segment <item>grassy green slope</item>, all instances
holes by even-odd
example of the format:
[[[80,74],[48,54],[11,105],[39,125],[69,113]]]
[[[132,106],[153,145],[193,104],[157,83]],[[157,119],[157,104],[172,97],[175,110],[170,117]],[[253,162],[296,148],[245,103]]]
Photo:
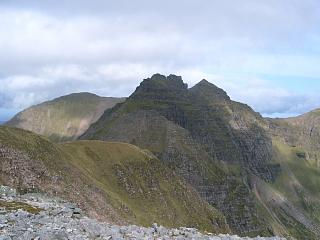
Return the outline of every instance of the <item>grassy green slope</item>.
[[[203,201],[193,189],[166,167],[154,156],[150,152],[144,151],[132,145],[123,143],[112,143],[97,141],[84,141],[55,144],[33,133],[16,128],[6,127],[0,127],[0,182],[18,188],[22,191],[39,191],[63,197],[78,203],[82,207],[92,216],[102,219],[119,223],[126,222],[145,225],[149,225],[156,222],[169,227],[180,226],[193,226],[203,230],[214,232],[228,231],[224,217],[216,210]]]
[[[107,143],[100,141],[81,141],[73,143],[69,143],[63,146],[68,152],[72,153],[72,163],[80,169],[86,175],[111,196],[116,205],[119,203],[126,206],[127,210],[123,216],[134,222],[147,225],[151,222],[157,222],[164,225],[179,226],[194,226],[204,229],[208,229],[212,228],[211,219],[214,223],[216,220],[223,225],[223,217],[215,210],[208,205],[201,201],[197,194],[189,187],[185,185],[184,181],[178,177],[149,152],[140,150],[139,148],[129,144],[123,143]]]
[[[61,141],[74,140],[86,130],[94,122],[98,120],[105,110],[124,100],[121,98],[107,98],[88,93],[75,93],[52,100],[29,108],[19,113],[8,122],[7,125],[13,126],[34,132],[48,137],[52,140],[57,142]]]

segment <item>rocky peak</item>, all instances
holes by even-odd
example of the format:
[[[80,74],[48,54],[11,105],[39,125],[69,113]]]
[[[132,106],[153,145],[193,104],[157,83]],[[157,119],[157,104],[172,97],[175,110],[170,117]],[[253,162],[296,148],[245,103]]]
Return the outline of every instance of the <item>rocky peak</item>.
[[[130,96],[131,99],[144,98],[161,99],[170,98],[168,99],[174,98],[178,96],[182,96],[184,94],[188,92],[188,86],[183,81],[181,77],[172,74],[168,76],[166,76],[159,74],[155,74],[150,78],[144,79],[137,88],[135,92]]]
[[[160,87],[176,88],[187,89],[187,84],[184,83],[181,77],[182,76],[177,76],[173,74],[168,75],[170,76],[166,76],[159,74],[155,74],[150,78],[148,78],[143,81],[139,86],[147,84],[152,85],[153,85],[156,87]]]
[[[215,85],[204,79],[203,79],[193,87],[191,89],[190,87],[190,92],[201,96],[210,101],[227,101],[231,99],[223,89],[219,88]]]

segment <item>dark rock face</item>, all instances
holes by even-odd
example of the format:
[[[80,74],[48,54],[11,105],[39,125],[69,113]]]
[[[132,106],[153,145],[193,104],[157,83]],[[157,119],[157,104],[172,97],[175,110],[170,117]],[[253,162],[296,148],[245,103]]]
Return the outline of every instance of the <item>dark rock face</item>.
[[[166,77],[159,75],[154,75],[153,77],[142,82],[135,93],[128,99],[129,103],[138,104],[139,108],[148,110],[150,109],[155,110],[171,121],[188,130],[191,134],[192,138],[198,142],[211,157],[217,160],[232,163],[239,163],[250,172],[259,176],[268,181],[273,181],[275,177],[273,167],[268,165],[271,159],[272,147],[271,140],[261,125],[265,124],[261,116],[245,105],[231,101],[229,97],[223,90],[208,82],[203,80],[192,88],[188,90],[180,77],[172,75]]]
[[[204,98],[207,99],[208,102],[217,101],[227,101],[231,100],[230,98],[224,90],[219,88],[213,84],[204,79],[200,81],[200,82],[190,89],[190,93],[191,91],[195,96],[198,95],[199,95]]]
[[[252,193],[250,189],[250,176],[255,175],[267,181],[274,181],[280,166],[274,166],[270,164],[272,153],[272,143],[265,130],[265,120],[248,106],[230,100],[229,96],[222,90],[204,80],[189,90],[180,77],[172,75],[167,77],[157,74],[143,81],[133,94],[128,98],[126,102],[109,111],[81,137],[85,139],[96,139],[128,142],[150,150],[171,168],[186,179],[200,194],[204,199],[224,213],[230,226],[234,231],[239,233],[258,232],[263,230],[263,224],[259,223]],[[239,166],[235,173],[229,172],[217,167],[217,163],[229,164]]]
[[[168,120],[157,112],[153,110],[140,110],[135,112],[129,113],[119,118],[109,130],[107,134],[102,136],[101,140],[127,142],[138,146],[144,149],[150,150],[169,167],[181,176],[196,189],[202,198],[221,211],[226,218],[230,227],[238,232],[257,232],[263,230],[257,224],[257,213],[255,209],[253,198],[250,194],[249,188],[245,185],[234,176],[226,174],[216,163],[212,156],[207,153],[198,142],[193,139],[189,131]],[[233,196],[229,196],[231,192]]]
[[[181,77],[173,75],[169,75],[168,77],[158,74],[154,74],[151,78],[145,79],[131,96],[132,99],[140,100],[151,99],[157,100],[170,101],[179,99],[183,93],[186,94],[188,89],[187,85],[183,82]]]

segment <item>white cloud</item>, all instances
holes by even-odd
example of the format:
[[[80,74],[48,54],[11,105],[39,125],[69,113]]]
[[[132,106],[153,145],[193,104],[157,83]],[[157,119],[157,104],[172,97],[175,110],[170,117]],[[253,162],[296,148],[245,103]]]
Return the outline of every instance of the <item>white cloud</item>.
[[[293,92],[270,83],[266,80],[248,75],[236,76],[226,76],[214,74],[209,74],[196,69],[181,71],[182,76],[189,76],[187,80],[190,84],[191,87],[201,79],[206,79],[227,91],[228,94],[233,100],[249,104],[256,111],[261,112],[264,116],[275,117],[285,117],[297,115],[320,107],[320,97],[316,91],[308,94],[304,94]]]
[[[160,67],[151,65],[147,66],[143,64],[112,64],[110,65],[104,65],[94,66],[90,68],[78,65],[66,65],[46,67],[40,70],[36,76],[27,76],[19,75],[0,80],[3,83],[0,87],[0,94],[7,97],[2,100],[2,107],[6,106],[21,109],[54,97],[72,92],[90,91],[105,96],[128,96],[136,87],[142,79],[149,77],[154,73],[159,72],[168,75],[173,71],[170,67]],[[265,116],[290,116],[296,114],[305,112],[313,109],[319,107],[320,97],[314,94],[307,95],[297,94],[271,84],[267,81],[257,78],[250,78],[249,76],[231,77],[226,77],[222,75],[206,73],[197,69],[179,69],[175,72],[183,77],[184,81],[191,87],[202,79],[206,79],[227,91],[234,100],[247,103]]]
[[[31,0],[27,2],[11,0],[0,2],[0,96],[0,106],[10,108],[23,108],[32,104],[67,93],[79,91],[91,91],[102,95],[125,96],[130,94],[141,80],[157,72],[165,74],[174,73],[180,75],[191,85],[204,78],[209,80],[226,89],[234,99],[250,104],[257,110],[267,114],[284,114],[301,113],[320,104],[320,99],[312,93],[295,93],[271,83],[258,76],[268,74],[280,76],[310,77],[319,78],[320,73],[319,66],[320,61],[319,2],[314,0],[288,0],[280,1],[274,0],[264,1],[246,0],[239,3],[230,0],[222,1],[210,0],[162,1],[154,2],[139,0],[134,2],[93,0],[89,2],[80,0],[60,1],[58,4],[48,0],[38,1]]]

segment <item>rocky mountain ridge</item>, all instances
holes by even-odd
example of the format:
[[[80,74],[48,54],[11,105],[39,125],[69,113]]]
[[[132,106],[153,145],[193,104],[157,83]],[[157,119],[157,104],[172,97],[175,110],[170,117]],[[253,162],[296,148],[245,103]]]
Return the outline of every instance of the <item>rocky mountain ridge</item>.
[[[250,233],[264,231],[263,224],[259,224],[259,217],[255,208],[254,197],[250,193],[248,186],[250,179],[247,173],[257,175],[269,181],[273,180],[277,172],[271,163],[272,143],[265,130],[259,124],[265,124],[264,119],[245,105],[231,101],[225,92],[212,84],[204,80],[190,89],[183,82],[181,78],[173,75],[167,77],[157,74],[148,79],[145,79],[131,96],[123,103],[105,113],[96,124],[93,124],[81,138],[128,142],[150,150],[173,170],[181,175],[199,192],[201,196],[227,216],[228,223],[237,233]],[[236,171],[220,168],[221,164],[237,165]]]

